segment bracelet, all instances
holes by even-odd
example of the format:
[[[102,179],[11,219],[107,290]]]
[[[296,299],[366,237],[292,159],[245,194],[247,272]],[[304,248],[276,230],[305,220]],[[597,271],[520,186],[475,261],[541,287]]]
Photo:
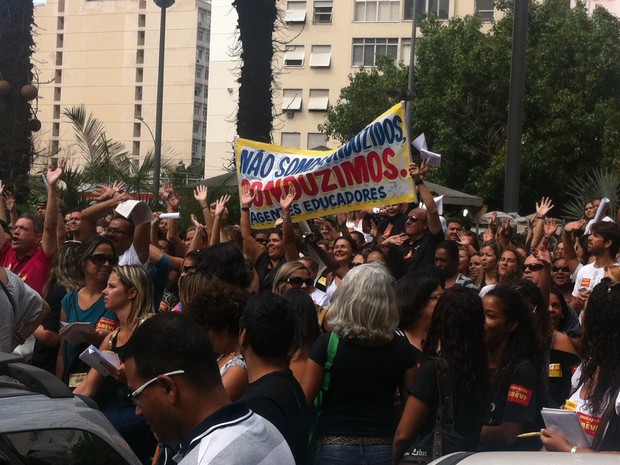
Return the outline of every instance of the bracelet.
[[[573,446],[570,451],[570,453],[576,453],[578,449],[578,446]]]
[[[250,210],[250,208],[248,207],[241,207],[241,211],[245,212],[249,212]]]
[[[420,180],[414,180],[414,185],[417,186],[421,185],[425,182],[424,181],[423,179],[418,179]]]

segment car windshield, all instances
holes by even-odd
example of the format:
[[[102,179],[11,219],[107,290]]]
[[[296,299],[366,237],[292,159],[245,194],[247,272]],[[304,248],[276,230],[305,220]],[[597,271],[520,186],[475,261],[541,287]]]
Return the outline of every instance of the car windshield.
[[[80,465],[84,464],[93,465],[127,465],[127,461],[116,451],[100,438],[87,431],[72,429],[47,429],[22,432],[6,433],[0,434],[0,465]]]

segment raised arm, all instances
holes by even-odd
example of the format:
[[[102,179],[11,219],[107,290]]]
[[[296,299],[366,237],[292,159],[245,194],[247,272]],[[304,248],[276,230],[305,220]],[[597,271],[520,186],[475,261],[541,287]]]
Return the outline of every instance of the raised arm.
[[[221,238],[219,233],[221,226],[222,218],[226,209],[226,204],[230,199],[230,195],[224,195],[216,201],[215,211],[213,217],[213,228],[212,232],[209,236],[209,245],[213,246],[219,243]]]
[[[565,225],[563,229],[562,239],[564,246],[564,258],[571,272],[574,273],[578,266],[579,262],[575,249],[575,245],[573,241],[573,231],[584,229],[587,223],[585,219],[582,219],[577,221],[571,222]]]
[[[192,251],[197,250],[203,249],[208,246],[207,237],[205,227],[197,220],[196,216],[192,214],[191,217],[192,222],[195,228],[195,233],[192,239],[186,252],[186,254]]]
[[[209,236],[212,234],[213,226],[214,219],[210,211],[210,208],[208,202],[208,190],[206,186],[200,185],[195,188],[194,193],[194,197],[200,205],[203,215],[205,223],[207,235]]]
[[[120,202],[128,197],[123,193],[126,186],[125,183],[116,181],[112,186],[99,185],[94,192],[97,196],[95,199],[96,203],[88,207],[81,212],[80,233],[80,237],[84,240],[96,233],[96,223],[98,219],[110,210],[117,206]]]
[[[242,235],[244,251],[247,257],[255,264],[260,255],[265,252],[265,247],[257,242],[252,235],[251,230],[250,211],[250,207],[256,193],[251,192],[249,186],[245,185],[241,185],[241,206],[240,227]]]
[[[544,220],[548,213],[554,206],[551,199],[548,197],[542,197],[540,202],[536,202],[536,213],[534,221],[533,235],[532,240],[530,247],[532,249],[537,248],[543,238],[544,234]]]
[[[427,212],[427,223],[429,232],[434,235],[438,234],[442,231],[442,227],[437,207],[432,194],[428,188],[424,183],[424,178],[428,170],[427,159],[424,159],[419,166],[415,163],[411,163],[409,169],[409,173],[418,189],[420,197],[426,208]]]
[[[295,231],[291,219],[291,207],[296,195],[296,191],[293,185],[290,183],[287,195],[283,191],[280,200],[280,206],[282,210],[282,236],[285,252],[285,257],[287,261],[296,261],[299,257],[299,252],[296,243]]]
[[[45,214],[43,235],[41,245],[46,256],[50,256],[55,255],[58,249],[57,229],[59,213],[59,207],[57,195],[57,184],[61,177],[67,163],[67,159],[60,159],[56,170],[50,163],[47,173],[47,202]]]
[[[15,198],[12,192],[6,191],[3,196],[6,206],[9,211],[10,215],[10,224],[13,225],[17,222],[18,218]]]

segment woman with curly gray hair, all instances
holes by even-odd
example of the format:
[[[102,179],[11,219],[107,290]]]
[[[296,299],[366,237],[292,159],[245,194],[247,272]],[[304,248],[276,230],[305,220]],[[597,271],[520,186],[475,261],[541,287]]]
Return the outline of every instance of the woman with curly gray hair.
[[[391,456],[391,442],[398,420],[394,413],[394,393],[399,387],[402,399],[406,398],[406,389],[411,383],[417,361],[415,351],[405,338],[395,336],[394,331],[398,323],[398,314],[392,276],[383,265],[372,263],[351,269],[344,278],[335,295],[327,315],[328,323],[334,336],[328,333],[321,335],[314,345],[302,379],[302,387],[309,402],[313,402],[323,383],[330,338],[337,337],[338,344],[331,368],[329,385],[324,396],[323,411],[318,424],[318,441],[314,464],[343,463],[362,463],[389,464]]]

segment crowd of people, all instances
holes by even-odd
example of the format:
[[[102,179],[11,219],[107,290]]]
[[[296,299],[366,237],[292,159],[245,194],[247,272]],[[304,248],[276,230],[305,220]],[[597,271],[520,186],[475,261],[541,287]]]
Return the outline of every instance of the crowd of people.
[[[93,399],[144,464],[242,464],[427,463],[433,456],[432,439],[438,414],[449,403],[456,440],[454,451],[511,451],[620,452],[620,266],[620,228],[596,199],[585,205],[583,217],[562,225],[552,216],[553,200],[541,198],[524,235],[507,219],[492,217],[482,236],[466,229],[462,218],[443,218],[424,180],[428,168],[425,162],[409,166],[419,203],[386,205],[379,212],[359,210],[318,219],[299,229],[291,212],[298,193],[290,186],[280,198],[281,217],[271,230],[253,230],[249,215],[256,192],[242,185],[240,224],[229,224],[228,195],[209,200],[206,186],[193,191],[203,217],[192,216],[191,228],[181,231],[179,217],[162,219],[159,211],[142,221],[118,207],[131,198],[120,183],[99,187],[92,205],[81,211],[61,211],[58,186],[66,161],[47,171],[47,202],[34,213],[18,213],[13,195],[0,183],[0,352],[18,351],[34,364],[55,374],[76,393]],[[576,411],[590,447],[569,443],[560,430],[546,429],[540,411],[545,407]],[[87,365],[79,356],[90,345],[118,354],[122,363],[108,377]],[[190,199],[184,199],[166,182],[161,197],[168,213],[177,213]],[[62,328],[73,323],[92,323],[79,340],[61,337]]]

